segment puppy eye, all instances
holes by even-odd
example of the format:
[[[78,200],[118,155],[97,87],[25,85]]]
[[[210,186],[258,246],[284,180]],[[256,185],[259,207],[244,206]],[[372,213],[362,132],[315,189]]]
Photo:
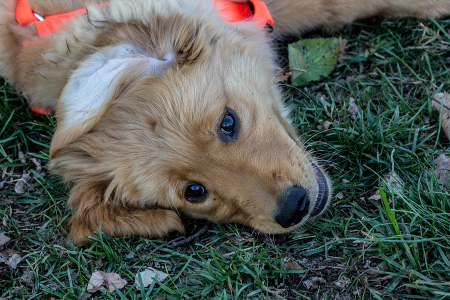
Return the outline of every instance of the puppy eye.
[[[234,110],[228,108],[222,115],[218,123],[217,130],[219,139],[224,143],[227,144],[236,140],[238,134],[239,126],[239,120]]]
[[[195,203],[197,202],[201,202],[206,198],[207,192],[206,188],[204,188],[201,184],[197,183],[191,183],[185,188],[184,192],[184,196],[187,201]]]
[[[232,116],[230,112],[226,112],[222,121],[221,126],[221,131],[225,134],[231,136],[233,135],[235,126],[235,120],[233,116]]]

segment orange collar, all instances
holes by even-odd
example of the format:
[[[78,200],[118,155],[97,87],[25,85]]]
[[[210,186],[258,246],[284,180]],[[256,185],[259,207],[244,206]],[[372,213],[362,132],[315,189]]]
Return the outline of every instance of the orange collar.
[[[273,19],[265,3],[261,0],[250,0],[243,4],[232,2],[228,0],[214,0],[214,3],[219,6],[218,13],[224,21],[229,22],[249,21],[256,22],[263,28],[268,28],[270,31],[273,24]],[[16,19],[19,24],[23,25],[31,23],[34,23],[40,36],[58,31],[60,25],[65,26],[64,21],[69,19],[79,14],[86,14],[86,9],[85,8],[66,13],[58,14],[50,16],[41,16],[33,11],[26,1],[28,0],[18,0],[16,8]]]
[[[74,11],[66,13],[43,17],[33,11],[29,5],[28,6],[27,0],[18,0],[16,8],[16,19],[19,24],[23,25],[28,24],[34,22],[37,30],[40,36],[48,34],[52,32],[58,31],[60,25],[65,26],[64,21],[70,19],[78,14],[82,14],[86,13],[86,9],[81,9]]]
[[[238,3],[227,0],[214,0],[215,5],[219,5],[218,13],[224,21],[229,22],[234,22],[247,21],[256,22],[262,27],[271,32],[273,23],[273,19],[265,3],[261,0],[250,0],[245,3]]]
[[[218,11],[219,16],[226,22],[233,22],[248,21],[255,22],[262,28],[270,32],[272,31],[273,19],[265,3],[261,0],[250,0],[245,3],[237,3],[227,0],[214,0],[214,4],[219,6]],[[66,13],[58,14],[50,16],[42,16],[34,12],[28,4],[26,0],[18,0],[16,8],[16,19],[19,24],[24,25],[31,23],[34,23],[39,35],[41,36],[58,31],[60,26],[65,26],[64,21],[70,19],[78,14],[84,14],[87,12],[85,8]],[[48,108],[43,108],[34,106],[30,109],[36,113],[41,114],[52,113],[54,109]],[[25,40],[24,47],[30,43]]]

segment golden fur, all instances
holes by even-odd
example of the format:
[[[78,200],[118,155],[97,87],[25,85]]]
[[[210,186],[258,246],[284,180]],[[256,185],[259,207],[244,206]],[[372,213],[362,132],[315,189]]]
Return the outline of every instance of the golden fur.
[[[256,24],[249,22],[225,24],[217,16],[211,0],[113,0],[106,6],[101,1],[73,0],[28,0],[33,10],[44,16],[88,7],[88,14],[75,17],[56,33],[39,38],[33,25],[18,26],[14,14],[15,0],[4,0],[0,6],[0,74],[20,90],[32,105],[56,108],[58,125],[51,143],[51,169],[73,185],[68,202],[69,208],[77,208],[70,220],[70,238],[74,244],[80,244],[101,227],[105,233],[114,236],[136,235],[158,237],[175,230],[184,232],[178,213],[219,222],[237,221],[263,232],[278,233],[292,231],[306,222],[308,217],[291,226],[282,226],[273,219],[290,187],[301,186],[308,192],[310,204],[307,216],[311,216],[321,190],[318,174],[322,172],[316,161],[307,151],[290,125],[287,111],[282,104],[281,92],[276,83],[277,68],[269,37]],[[273,16],[275,33],[279,35],[298,33],[319,26],[339,26],[359,18],[375,15],[393,16],[442,17],[450,12],[450,1],[444,0],[265,0]],[[240,124],[239,133],[234,142],[225,143],[219,139],[218,122],[228,108],[236,111]],[[191,203],[183,197],[188,182],[200,182],[210,191],[202,203]],[[98,80],[99,95],[92,98],[99,103],[80,111],[72,108],[88,104],[91,91],[97,90],[97,85],[89,86],[92,79]],[[327,189],[326,203],[330,201],[330,180],[322,179]],[[115,76],[105,79],[110,72],[101,68],[110,68]],[[32,43],[23,48],[24,40]],[[326,209],[323,203],[320,214]]]

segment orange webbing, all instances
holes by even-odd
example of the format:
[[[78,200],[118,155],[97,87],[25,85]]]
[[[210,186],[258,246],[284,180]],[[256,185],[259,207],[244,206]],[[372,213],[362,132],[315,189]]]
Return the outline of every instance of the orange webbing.
[[[219,6],[218,13],[226,22],[230,22],[249,21],[256,22],[263,28],[268,24],[273,26],[273,19],[267,7],[263,1],[259,0],[250,0],[253,10],[253,12],[249,3],[244,3],[244,4],[232,2],[228,0],[214,0],[214,3]],[[65,26],[64,21],[69,19],[79,14],[86,14],[86,8],[70,12],[49,16],[45,16],[43,21],[38,19],[29,5],[28,6],[27,0],[18,0],[16,8],[16,19],[19,24],[24,25],[33,22],[36,26],[38,32],[40,36],[48,34],[52,32],[57,32],[60,25]],[[33,106],[31,110],[36,113],[41,114],[53,113],[53,109]],[[28,41],[23,41],[24,46],[28,46],[30,42]]]
[[[45,108],[34,106],[33,106],[30,108],[32,112],[43,115],[48,114],[46,113],[53,114],[53,109],[49,108]]]
[[[58,31],[60,25],[65,26],[64,21],[69,19],[79,14],[85,14],[86,10],[85,8],[70,12],[49,16],[44,17],[44,21],[41,21],[37,18],[29,5],[28,6],[27,0],[18,0],[16,8],[16,19],[19,24],[24,25],[33,22],[35,23],[37,30],[40,36],[54,32]]]
[[[257,22],[261,27],[265,27],[268,24],[273,26],[273,19],[267,7],[263,1],[259,0],[252,0],[250,1],[253,7],[253,13],[248,3],[240,3],[232,2],[228,0],[214,0],[214,3],[219,6],[218,13],[224,21],[229,22],[250,21]]]

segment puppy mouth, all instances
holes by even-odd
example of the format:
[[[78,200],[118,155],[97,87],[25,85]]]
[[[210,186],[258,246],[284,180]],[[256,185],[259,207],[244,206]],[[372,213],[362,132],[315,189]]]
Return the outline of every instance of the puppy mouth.
[[[329,186],[326,178],[324,174],[317,166],[313,164],[317,182],[317,188],[318,192],[316,198],[315,204],[311,212],[310,217],[311,218],[312,218],[322,213],[326,208],[328,204],[329,200]]]

